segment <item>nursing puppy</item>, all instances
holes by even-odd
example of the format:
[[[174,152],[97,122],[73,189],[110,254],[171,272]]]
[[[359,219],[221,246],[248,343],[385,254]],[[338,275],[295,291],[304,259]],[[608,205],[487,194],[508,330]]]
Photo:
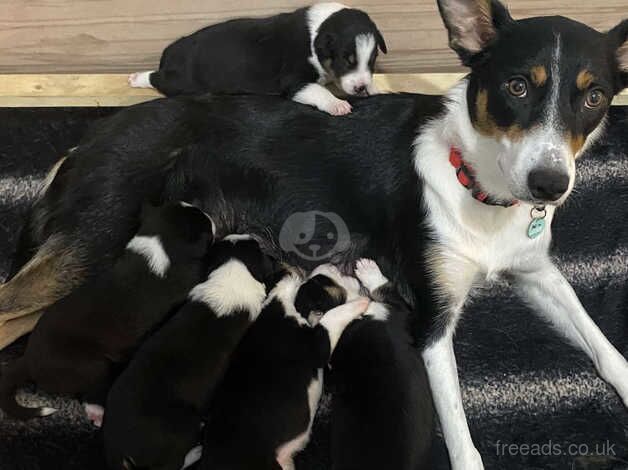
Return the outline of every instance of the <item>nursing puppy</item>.
[[[358,260],[355,274],[374,299],[363,317],[351,323],[345,331],[331,359],[330,381],[332,385],[331,430],[332,470],[379,470],[384,469],[415,470],[432,468],[429,459],[434,426],[433,419],[434,414],[428,380],[418,349],[414,346],[410,331],[412,311],[393,285],[383,276],[374,260]]]
[[[303,315],[296,310],[295,302],[302,280],[297,274],[287,274],[270,293],[260,317],[247,332],[235,353],[224,380],[213,401],[205,429],[201,469],[260,470],[270,469],[281,470],[294,469],[293,456],[306,446],[322,389],[322,373],[345,327],[368,308],[368,299],[358,297],[358,284],[356,280],[344,277],[331,267],[324,267],[319,270],[309,282],[317,282],[318,273],[331,272],[343,289],[336,289],[335,302],[336,306],[323,315],[315,326],[310,325]]]
[[[322,85],[333,82],[348,95],[367,95],[377,93],[371,78],[379,49],[386,53],[387,49],[382,35],[366,13],[337,3],[322,3],[267,18],[249,18],[237,19],[210,26],[178,40],[166,48],[161,58],[159,70],[134,74],[129,77],[129,83],[135,87],[154,87],[168,96],[209,92],[228,93],[281,94],[298,102],[313,106],[332,115],[343,115],[351,112],[351,105],[346,101],[337,98]]]
[[[202,280],[207,268],[206,254],[213,240],[214,226],[210,218],[200,210],[185,203],[175,203],[156,208],[146,205],[142,209],[141,226],[113,267],[48,308],[30,337],[24,355],[8,368],[0,383],[0,406],[8,415],[20,419],[27,419],[50,414],[56,410],[48,408],[24,408],[15,401],[16,389],[30,381],[50,393],[81,394],[88,403],[86,410],[97,426],[102,416],[98,405],[103,404],[110,385],[120,366],[145,335],[175,307],[183,301],[192,287]]]
[[[188,295],[188,303],[142,346],[127,368],[116,381],[108,396],[103,431],[108,466],[112,469],[151,468],[178,470],[192,462],[185,456],[200,439],[200,426],[205,407],[227,366],[232,352],[249,326],[261,312],[266,295],[266,283],[273,277],[276,264],[260,250],[258,243],[252,239],[228,237],[210,249],[211,266],[207,280],[195,286]]]

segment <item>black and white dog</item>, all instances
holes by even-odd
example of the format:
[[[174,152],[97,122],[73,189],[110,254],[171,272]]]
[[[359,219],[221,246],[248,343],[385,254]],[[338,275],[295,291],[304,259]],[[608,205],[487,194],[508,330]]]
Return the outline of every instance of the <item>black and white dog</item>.
[[[203,279],[207,268],[207,255],[213,240],[215,228],[212,221],[200,210],[185,203],[174,203],[158,207],[144,205],[141,216],[141,226],[113,267],[48,308],[30,336],[24,355],[8,368],[0,383],[0,408],[13,417],[27,419],[49,414],[55,410],[44,408],[26,408],[17,404],[15,396],[16,388],[33,381],[38,387],[51,393],[79,394],[85,399],[88,416],[99,426],[102,415],[102,408],[110,386],[137,346],[149,332],[183,302],[191,288]]]
[[[234,354],[229,368],[212,402],[204,432],[203,453],[200,468],[206,470],[294,470],[294,455],[304,449],[307,444],[323,387],[323,372],[346,326],[365,312],[369,304],[368,298],[359,297],[359,283],[353,278],[343,276],[332,266],[324,265],[313,272],[313,278],[303,284],[303,279],[296,273],[288,273],[271,292],[258,319],[248,330]],[[322,276],[336,280],[329,286],[332,304],[322,306],[328,296],[312,296],[308,284],[317,284]],[[297,296],[302,286],[309,295]],[[320,309],[335,306],[325,312]],[[322,316],[316,316],[313,312],[321,312]],[[311,324],[306,318],[315,320]]]
[[[73,172],[56,177],[49,190],[33,207],[16,259],[27,261],[13,279],[0,288],[0,320],[36,311],[73,288],[62,281],[69,276],[78,281],[105,268],[102,256],[123,246],[136,221],[129,215],[147,198],[195,200],[215,219],[220,233],[249,232],[264,237],[265,246],[301,265],[309,264],[301,257],[280,251],[281,235],[300,237],[311,227],[281,231],[288,220],[311,221],[307,217],[293,218],[296,213],[315,213],[342,223],[342,244],[329,232],[312,239],[312,244],[332,262],[351,262],[360,257],[371,257],[416,309],[415,322],[435,403],[454,470],[478,470],[484,465],[472,441],[463,410],[452,343],[456,325],[468,297],[479,284],[506,275],[531,307],[591,358],[601,376],[613,386],[628,406],[628,363],[599,330],[549,256],[551,222],[556,208],[567,199],[575,180],[575,161],[601,134],[612,98],[628,85],[628,20],[604,34],[562,16],[514,20],[498,0],[439,0],[439,6],[454,49],[471,71],[446,97],[415,95],[383,95],[353,100],[352,119],[337,119],[279,98],[267,96],[220,96],[158,100],[125,109],[96,127],[62,165],[75,165]],[[158,167],[169,155],[176,155],[171,167]],[[146,185],[133,184],[132,176],[145,175]],[[84,228],[108,237],[87,237]],[[86,194],[94,200],[87,208],[81,202]],[[81,261],[77,264],[62,263],[69,256]]]
[[[330,381],[332,390],[331,420],[331,458],[333,470],[377,470],[384,469],[407,470],[426,470],[432,468],[430,460],[431,446],[434,433],[434,412],[426,372],[419,352],[414,346],[410,331],[412,311],[409,305],[402,299],[397,290],[383,275],[374,261],[362,258],[356,264],[355,274],[373,299],[365,315],[348,326],[340,340],[331,361]]]
[[[383,36],[365,12],[336,3],[322,3],[266,18],[250,18],[236,19],[207,27],[168,46],[162,54],[159,70],[132,74],[128,82],[135,87],[154,87],[166,95],[199,94],[204,92],[227,93],[279,94],[334,115],[343,115],[352,111],[349,102],[336,97],[322,85],[332,82],[348,95],[366,96],[377,93],[372,76],[379,48],[386,54],[387,49]]]
[[[111,469],[151,468],[178,470],[189,463],[194,453],[186,459],[188,453],[200,439],[201,420],[206,411],[206,407],[229,364],[230,356],[244,334],[260,313],[266,296],[266,283],[276,273],[276,263],[261,252],[257,241],[239,236],[216,243],[209,252],[210,264],[208,279],[192,288],[188,296],[188,302],[160,329],[143,344],[129,365],[116,381],[108,395],[103,427],[103,434],[108,464]]]

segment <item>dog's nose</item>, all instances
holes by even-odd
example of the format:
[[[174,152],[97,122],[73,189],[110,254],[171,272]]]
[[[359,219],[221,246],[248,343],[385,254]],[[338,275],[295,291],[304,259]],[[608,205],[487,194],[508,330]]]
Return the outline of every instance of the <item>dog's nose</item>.
[[[545,201],[553,201],[557,200],[568,190],[570,179],[568,174],[551,169],[537,169],[531,171],[528,176],[528,184],[530,191],[534,198]]]
[[[366,94],[367,90],[366,86],[365,85],[362,85],[354,87],[354,91],[356,95],[362,95]]]

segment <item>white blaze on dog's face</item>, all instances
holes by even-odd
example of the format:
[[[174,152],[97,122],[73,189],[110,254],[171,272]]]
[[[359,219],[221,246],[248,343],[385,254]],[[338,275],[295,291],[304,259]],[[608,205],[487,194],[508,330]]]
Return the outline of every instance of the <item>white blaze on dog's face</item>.
[[[474,134],[466,137],[472,148],[464,157],[474,168],[479,183],[487,192],[504,199],[516,199],[531,203],[560,205],[567,198],[575,182],[575,161],[602,132],[608,109],[614,96],[628,84],[623,50],[628,32],[628,23],[624,22],[609,33],[600,33],[583,24],[562,17],[541,17],[515,21],[502,4],[494,0],[440,0],[439,4],[449,35],[451,46],[471,70],[465,99]]]
[[[344,8],[332,14],[322,22],[314,38],[313,47],[318,60],[328,77],[332,81],[348,95],[366,96],[375,93],[375,88],[373,84],[373,72],[379,49],[386,54],[387,48],[382,35],[367,14],[359,10]]]

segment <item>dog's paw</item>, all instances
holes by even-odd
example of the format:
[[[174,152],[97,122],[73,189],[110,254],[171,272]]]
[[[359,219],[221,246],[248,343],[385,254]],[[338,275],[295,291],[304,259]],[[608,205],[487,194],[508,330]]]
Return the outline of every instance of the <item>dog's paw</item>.
[[[355,271],[356,276],[365,287],[371,292],[375,290],[388,282],[388,280],[384,277],[375,261],[364,258],[357,261]]]
[[[476,448],[473,448],[455,457],[451,458],[451,470],[484,470],[484,467],[481,455]]]
[[[186,455],[184,460],[184,464],[181,470],[183,470],[193,465],[201,459],[202,455],[202,446],[199,445],[191,449]]]
[[[150,81],[150,76],[153,71],[147,72],[139,72],[130,74],[128,78],[128,82],[131,87],[138,88],[152,88]]]
[[[88,419],[94,426],[98,428],[102,427],[103,418],[104,414],[104,409],[102,406],[94,404],[84,403],[84,409]]]
[[[340,116],[349,114],[352,110],[351,104],[345,100],[336,100],[330,104],[328,111],[330,115],[336,116]]]
[[[389,315],[389,311],[387,307],[383,304],[379,302],[371,302],[365,313],[364,312],[364,317],[370,318],[374,320],[382,321],[386,321]]]
[[[371,302],[370,298],[364,297],[358,297],[357,299],[347,303],[346,305],[351,307],[351,313],[354,318],[358,318],[365,314]]]

